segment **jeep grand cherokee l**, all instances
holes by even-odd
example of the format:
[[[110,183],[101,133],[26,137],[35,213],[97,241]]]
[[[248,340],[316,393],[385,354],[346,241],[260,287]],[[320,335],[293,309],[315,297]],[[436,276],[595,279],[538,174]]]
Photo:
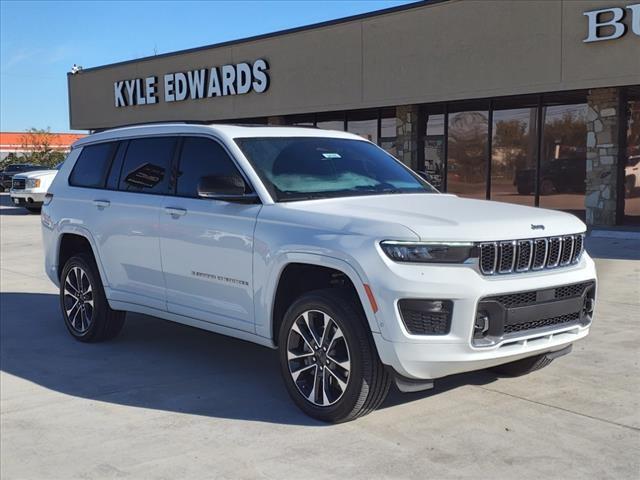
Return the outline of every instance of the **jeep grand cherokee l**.
[[[442,194],[379,147],[353,134],[304,128],[169,124],[123,128],[98,133],[77,141],[46,196],[41,217],[48,277],[60,287],[60,303],[66,328],[78,341],[95,342],[115,337],[122,328],[126,312],[138,312],[277,348],[284,382],[294,402],[309,415],[328,422],[346,421],[367,413],[382,403],[393,381],[402,392],[430,388],[435,378],[488,367],[501,374],[519,375],[541,367],[570,350],[572,343],[588,335],[593,316],[596,281],[594,263],[584,250],[585,225],[574,216],[560,212]]]

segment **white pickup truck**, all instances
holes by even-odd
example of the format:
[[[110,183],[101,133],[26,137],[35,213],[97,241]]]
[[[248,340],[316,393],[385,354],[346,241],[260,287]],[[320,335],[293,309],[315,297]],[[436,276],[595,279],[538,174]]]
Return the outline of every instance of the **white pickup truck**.
[[[38,170],[17,174],[13,176],[10,192],[11,201],[17,206],[22,206],[32,213],[39,213],[41,209],[47,191],[53,180],[58,172],[59,164],[55,168]]]
[[[60,303],[65,324],[72,337],[89,343],[109,339],[120,333],[127,311],[147,314],[278,349],[284,383],[295,403],[310,416],[329,422],[348,421],[379,407],[393,381],[402,392],[429,389],[438,377],[490,367],[496,374],[519,375],[545,366],[587,335],[593,318],[596,283],[594,263],[584,250],[585,225],[575,216],[561,212],[441,194],[419,176],[376,145],[352,134],[304,128],[168,124],[113,129],[78,140],[45,197],[41,218],[48,276],[60,287]]]

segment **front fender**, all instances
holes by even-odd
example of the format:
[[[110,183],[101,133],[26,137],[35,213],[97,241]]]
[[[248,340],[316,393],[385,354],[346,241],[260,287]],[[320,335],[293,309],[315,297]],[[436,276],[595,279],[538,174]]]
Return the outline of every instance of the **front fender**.
[[[265,279],[264,283],[254,285],[256,295],[254,304],[256,324],[256,334],[273,340],[273,310],[278,286],[282,273],[287,265],[294,263],[308,264],[335,269],[345,274],[353,284],[356,290],[364,311],[370,328],[372,332],[380,332],[379,324],[364,287],[368,282],[366,275],[357,265],[353,265],[340,258],[314,253],[295,251],[281,252],[271,259],[266,273],[261,277]]]

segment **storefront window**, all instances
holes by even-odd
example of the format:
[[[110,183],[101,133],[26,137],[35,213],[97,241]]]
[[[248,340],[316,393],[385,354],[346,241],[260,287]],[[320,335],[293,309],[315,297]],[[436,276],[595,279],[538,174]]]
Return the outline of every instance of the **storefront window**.
[[[638,99],[633,99],[628,102],[627,154],[627,161],[625,167],[625,208],[624,206],[625,223],[636,224],[640,224],[640,94]]]
[[[448,137],[447,192],[459,194],[461,196],[475,198],[486,198],[487,151],[488,145],[488,112],[479,110],[468,110],[449,114]]]
[[[424,164],[422,168],[431,184],[439,190],[443,189],[444,171],[445,123],[445,114],[435,114],[427,116],[426,133],[424,141]]]
[[[374,143],[378,143],[378,111],[367,111],[365,112],[348,112],[347,117],[347,131],[360,136]]]
[[[495,110],[493,114],[491,170],[491,199],[493,200],[534,206],[535,202],[536,160],[536,149],[537,137],[535,133],[536,127],[536,108],[517,108],[519,109]]]
[[[344,113],[338,112],[339,113],[318,114],[316,124],[317,128],[322,129],[344,131]]]
[[[386,108],[381,111],[379,145],[389,153],[392,155],[396,155],[396,142],[397,132],[395,108]]]
[[[541,165],[539,191],[540,198],[539,203],[541,207],[565,210],[584,218],[585,210],[586,148],[587,129],[586,122],[587,104],[577,104],[575,105],[559,105],[543,107],[544,123],[541,156]]]
[[[288,125],[299,126],[313,127],[315,123],[313,113],[308,115],[293,115],[286,117],[286,122]]]

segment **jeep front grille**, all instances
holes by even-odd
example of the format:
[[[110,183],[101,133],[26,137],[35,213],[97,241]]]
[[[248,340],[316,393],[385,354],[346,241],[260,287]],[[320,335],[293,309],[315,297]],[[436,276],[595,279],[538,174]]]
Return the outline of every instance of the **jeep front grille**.
[[[486,275],[517,273],[568,266],[578,262],[584,249],[584,233],[565,236],[496,242],[485,242],[479,244],[479,264],[481,272]]]

